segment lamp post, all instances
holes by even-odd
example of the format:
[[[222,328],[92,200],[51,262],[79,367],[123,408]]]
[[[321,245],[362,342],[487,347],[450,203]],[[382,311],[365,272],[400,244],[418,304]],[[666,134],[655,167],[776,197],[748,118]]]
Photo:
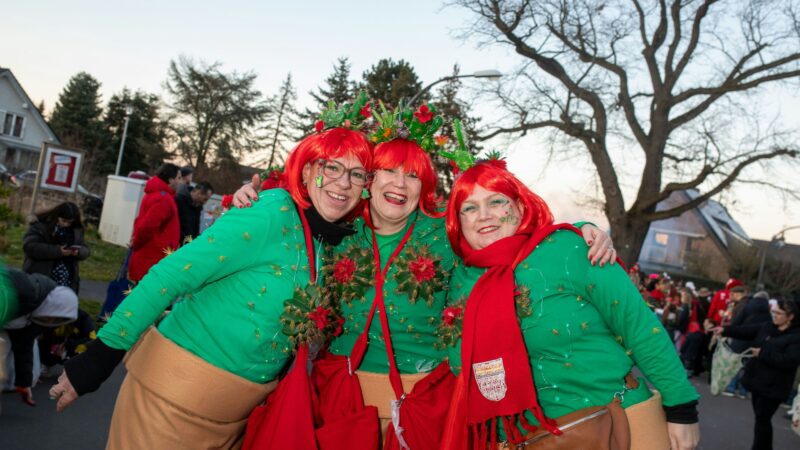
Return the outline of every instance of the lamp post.
[[[774,245],[778,248],[782,247],[785,243],[785,239],[784,235],[786,231],[800,228],[800,225],[787,227],[781,230],[774,235],[764,248],[763,250],[758,273],[756,286],[759,290],[763,289],[762,280],[763,272],[766,258],[769,247]]]
[[[122,137],[115,172],[118,177],[120,171],[123,153],[127,135],[127,131],[130,117],[133,112],[133,105],[125,105],[125,119]]]
[[[453,75],[441,78],[429,84],[417,93],[409,100],[408,105],[413,105],[422,95],[430,90],[434,86],[440,83],[461,78],[486,78],[494,80],[500,79],[503,76],[502,73],[496,70],[480,70],[482,71],[477,71],[471,74],[459,75]]]

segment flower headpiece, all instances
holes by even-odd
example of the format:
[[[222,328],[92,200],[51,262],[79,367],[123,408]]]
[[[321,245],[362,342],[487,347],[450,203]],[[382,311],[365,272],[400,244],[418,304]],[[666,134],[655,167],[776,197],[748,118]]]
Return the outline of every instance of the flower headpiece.
[[[363,122],[372,116],[369,99],[364,91],[360,91],[353,103],[343,103],[339,109],[333,101],[329,101],[326,109],[322,111],[318,119],[315,124],[315,129],[317,132],[332,128],[348,128],[356,130],[361,130],[363,126]]]
[[[457,142],[457,146],[453,152],[440,151],[439,155],[446,159],[449,159],[454,172],[457,176],[461,172],[465,171],[483,161],[502,161],[505,166],[502,155],[499,151],[491,151],[484,157],[480,159],[476,159],[467,148],[461,124],[459,119],[453,119],[453,127]]]
[[[386,142],[398,138],[415,141],[424,151],[431,153],[438,152],[448,140],[447,136],[441,135],[436,135],[443,123],[442,117],[436,114],[436,108],[423,103],[416,111],[409,108],[387,110],[383,102],[379,102],[381,112],[374,114],[375,128],[370,138],[372,142],[377,143]]]

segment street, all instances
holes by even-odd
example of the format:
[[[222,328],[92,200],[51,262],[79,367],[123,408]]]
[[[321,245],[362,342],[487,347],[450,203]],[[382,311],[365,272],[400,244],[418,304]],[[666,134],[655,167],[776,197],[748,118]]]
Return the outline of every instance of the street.
[[[98,391],[81,399],[61,415],[56,413],[54,402],[48,399],[49,380],[35,388],[36,407],[30,407],[22,403],[15,392],[2,394],[2,413],[0,417],[0,449],[5,450],[62,450],[66,449],[103,450],[116,393],[124,376],[124,370],[121,366]],[[753,417],[750,402],[736,398],[710,396],[706,380],[694,378],[693,383],[702,396],[700,404],[701,442],[699,450],[749,450],[752,436]],[[775,450],[791,450],[800,448],[800,437],[791,432],[789,420],[782,418],[787,409],[780,408],[773,418]]]

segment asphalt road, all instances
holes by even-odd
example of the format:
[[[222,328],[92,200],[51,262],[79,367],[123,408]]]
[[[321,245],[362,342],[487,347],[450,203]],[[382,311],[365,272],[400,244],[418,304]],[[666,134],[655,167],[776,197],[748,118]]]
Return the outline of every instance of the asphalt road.
[[[5,450],[99,450],[103,449],[116,395],[125,373],[121,366],[106,383],[96,392],[80,399],[64,413],[56,414],[54,402],[47,397],[47,391],[54,380],[47,380],[35,388],[36,407],[29,407],[21,402],[15,392],[2,394],[2,412],[0,416],[0,449]],[[710,396],[705,380],[693,379],[693,383],[701,394],[700,411],[702,440],[699,450],[749,450],[752,437],[753,417],[750,402],[736,398]],[[781,407],[773,419],[775,450],[800,450],[800,438],[790,430],[790,421],[781,417],[787,411]]]

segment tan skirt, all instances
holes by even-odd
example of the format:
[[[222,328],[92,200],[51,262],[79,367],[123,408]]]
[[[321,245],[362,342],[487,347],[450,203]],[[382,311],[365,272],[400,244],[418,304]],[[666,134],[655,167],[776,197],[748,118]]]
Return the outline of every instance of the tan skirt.
[[[652,398],[624,409],[628,418],[631,435],[631,450],[670,450],[670,443],[667,428],[665,413],[662,406],[662,399],[659,391],[654,391]]]
[[[257,384],[212,365],[175,344],[153,328],[144,335],[126,358],[127,375],[119,391],[112,419],[107,446],[108,450],[163,449],[235,449],[241,447],[244,430],[250,411],[276,387],[277,380],[266,384]]]
[[[396,400],[396,396],[390,382],[388,374],[383,374],[368,372],[356,371],[361,389],[365,405],[377,406],[381,429],[382,442],[381,449],[385,442],[385,438],[388,425],[391,423],[391,401]],[[401,379],[403,386],[404,392],[409,393],[417,382],[425,378],[430,373],[419,373],[417,374],[401,374]]]

